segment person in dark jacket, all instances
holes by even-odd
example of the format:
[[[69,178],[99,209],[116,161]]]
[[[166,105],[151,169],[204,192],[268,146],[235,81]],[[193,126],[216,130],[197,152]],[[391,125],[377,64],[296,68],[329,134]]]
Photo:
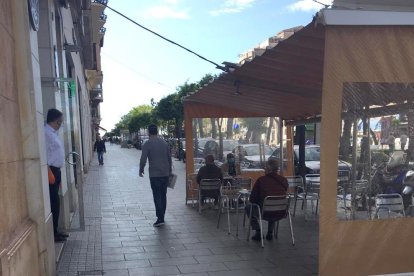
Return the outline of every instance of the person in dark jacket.
[[[223,176],[221,168],[220,168],[214,164],[214,156],[210,154],[205,157],[205,166],[201,167],[197,175],[197,183],[200,184],[201,180],[204,179],[218,179],[223,180]],[[221,192],[213,190],[211,191],[204,191],[202,195],[202,203],[206,197],[210,198],[214,198],[214,204],[216,205],[218,202],[218,198]]]
[[[102,140],[100,136],[97,136],[97,139],[94,145],[94,151],[98,152],[97,153],[99,164],[100,165],[104,165],[103,158],[103,154],[106,153],[105,141]]]
[[[266,175],[258,178],[254,185],[249,199],[250,203],[254,203],[259,205],[261,209],[266,196],[277,196],[286,195],[288,187],[288,183],[286,178],[278,174],[279,166],[279,162],[275,159],[269,159],[266,164]],[[259,241],[261,240],[261,236],[260,227],[257,219],[258,215],[257,213],[257,209],[253,208],[251,219],[251,223],[252,229],[256,231],[255,235],[252,238],[252,240]],[[273,238],[274,221],[268,221],[268,232],[266,236],[266,240],[272,240]],[[250,218],[250,204],[248,204],[245,209]]]

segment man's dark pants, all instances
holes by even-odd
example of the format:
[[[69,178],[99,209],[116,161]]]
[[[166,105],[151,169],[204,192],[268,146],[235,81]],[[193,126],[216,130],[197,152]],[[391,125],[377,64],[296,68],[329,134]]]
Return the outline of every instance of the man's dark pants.
[[[98,151],[97,153],[99,165],[100,163],[102,166],[103,162],[103,156],[104,152],[101,151],[101,152]]]
[[[259,217],[258,208],[253,206],[252,210],[252,214],[250,214],[251,203],[250,205],[250,203],[246,205],[245,210],[245,211],[247,215],[250,219],[250,224],[253,230],[258,231],[260,231],[260,227],[258,219]],[[274,229],[275,221],[268,221],[268,233],[272,233]]]
[[[49,186],[50,203],[53,220],[53,224],[54,234],[56,235],[58,231],[57,232],[58,227],[58,223],[60,208],[59,185],[60,187],[61,181],[61,172],[60,168],[50,166],[50,168],[52,172],[55,177],[55,183]]]
[[[167,193],[167,188],[169,177],[167,176],[165,177],[150,177],[151,188],[152,188],[154,202],[156,211],[156,215],[159,221],[164,221],[164,217],[166,209],[167,201],[166,195]]]

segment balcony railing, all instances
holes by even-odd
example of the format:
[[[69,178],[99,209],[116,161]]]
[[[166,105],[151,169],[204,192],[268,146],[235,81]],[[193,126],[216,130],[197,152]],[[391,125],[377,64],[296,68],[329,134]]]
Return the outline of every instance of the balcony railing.
[[[101,20],[106,21],[107,19],[107,15],[102,12],[99,17],[100,19]]]
[[[92,2],[101,4],[106,5],[107,5],[108,1],[109,0],[93,0]]]

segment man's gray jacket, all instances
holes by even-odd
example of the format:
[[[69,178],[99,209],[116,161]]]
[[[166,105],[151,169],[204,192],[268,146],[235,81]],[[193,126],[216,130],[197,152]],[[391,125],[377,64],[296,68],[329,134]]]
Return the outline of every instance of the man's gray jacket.
[[[143,173],[146,164],[147,158],[149,162],[149,177],[162,177],[169,176],[172,171],[172,163],[170,150],[168,145],[166,141],[161,138],[157,136],[150,136],[149,140],[142,146],[142,153],[140,161],[140,173]]]

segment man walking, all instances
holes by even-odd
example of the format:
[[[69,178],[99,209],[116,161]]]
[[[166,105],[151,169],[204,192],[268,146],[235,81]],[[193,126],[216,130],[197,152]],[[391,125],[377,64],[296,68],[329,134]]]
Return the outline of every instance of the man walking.
[[[61,184],[61,170],[60,168],[64,166],[64,145],[58,134],[58,132],[63,122],[63,116],[62,112],[56,109],[48,109],[45,127],[45,139],[47,163],[55,178],[55,183],[49,183],[49,190],[51,210],[53,219],[54,238],[55,242],[64,242],[68,236],[68,233],[58,232],[58,224],[60,209],[60,205],[59,188]]]
[[[167,202],[166,196],[169,177],[172,171],[172,163],[171,154],[167,142],[158,136],[157,125],[148,125],[149,140],[142,146],[142,153],[140,163],[139,176],[143,177],[147,158],[149,162],[149,175],[156,212],[157,219],[153,226],[158,227],[164,225],[164,219]]]
[[[102,140],[100,136],[97,136],[97,139],[94,145],[94,151],[98,152],[97,153],[99,164],[100,165],[104,165],[103,160],[103,154],[106,153],[105,141]]]

